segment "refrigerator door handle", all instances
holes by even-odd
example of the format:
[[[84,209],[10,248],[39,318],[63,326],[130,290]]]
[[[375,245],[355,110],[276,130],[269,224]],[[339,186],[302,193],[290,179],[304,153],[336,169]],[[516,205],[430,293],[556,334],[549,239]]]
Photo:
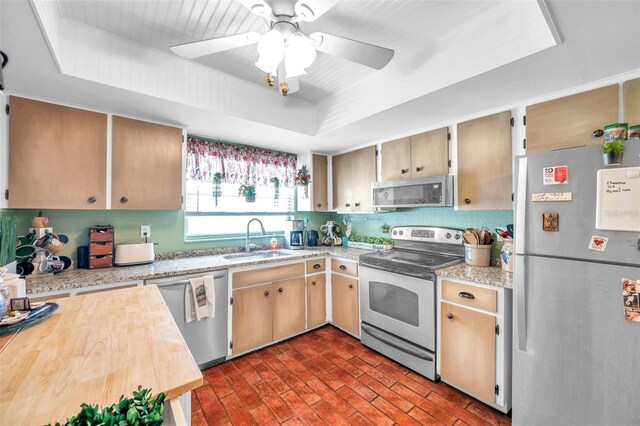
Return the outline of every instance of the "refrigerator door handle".
[[[515,328],[516,334],[516,341],[517,349],[527,352],[527,303],[526,296],[527,288],[526,279],[525,256],[520,255],[516,255],[514,268],[515,288],[516,305],[515,310],[515,319],[516,323]]]
[[[516,254],[525,254],[525,232],[526,216],[527,194],[527,157],[521,157],[518,161],[518,170],[516,196],[515,235],[515,250]]]

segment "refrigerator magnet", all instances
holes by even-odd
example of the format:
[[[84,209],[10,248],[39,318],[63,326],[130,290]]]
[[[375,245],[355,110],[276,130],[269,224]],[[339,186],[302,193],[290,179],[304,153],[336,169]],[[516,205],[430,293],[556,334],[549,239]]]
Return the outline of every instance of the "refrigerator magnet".
[[[592,250],[597,251],[604,252],[606,248],[606,246],[608,242],[608,238],[600,236],[594,235],[591,238],[588,248]]]
[[[542,214],[543,218],[543,231],[552,232],[557,232],[559,223],[559,213],[554,213],[546,212]]]
[[[623,302],[625,318],[627,321],[640,322],[640,284],[639,280],[627,279],[622,279],[623,297]]]
[[[568,168],[567,164],[562,166],[546,167],[543,170],[543,185],[549,185],[568,184]]]

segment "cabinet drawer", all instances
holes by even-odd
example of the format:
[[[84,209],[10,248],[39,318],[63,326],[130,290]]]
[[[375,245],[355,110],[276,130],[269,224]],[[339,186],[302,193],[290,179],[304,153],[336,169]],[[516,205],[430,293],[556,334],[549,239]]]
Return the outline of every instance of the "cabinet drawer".
[[[274,267],[257,269],[239,272],[233,274],[233,283],[232,285],[233,289],[241,288],[257,284],[266,283],[291,278],[300,277],[305,275],[305,263],[297,263],[295,264],[283,265]]]
[[[357,262],[340,259],[335,259],[335,258],[331,260],[331,267],[332,271],[338,273],[356,277],[358,276],[358,264]]]
[[[456,303],[492,312],[497,312],[497,291],[485,288],[468,285],[450,281],[442,280],[442,299]]]
[[[325,271],[326,267],[326,261],[323,257],[322,259],[316,259],[310,260],[306,262],[306,268],[307,274],[312,274]]]
[[[113,241],[113,229],[91,229],[89,235],[89,240],[92,242],[109,242]]]
[[[91,256],[89,259],[89,269],[95,269],[113,267],[113,259],[111,254],[107,255]]]
[[[104,242],[100,243],[100,242],[96,243],[92,242],[89,246],[89,255],[92,256],[111,254],[113,254],[113,244],[110,242]]]

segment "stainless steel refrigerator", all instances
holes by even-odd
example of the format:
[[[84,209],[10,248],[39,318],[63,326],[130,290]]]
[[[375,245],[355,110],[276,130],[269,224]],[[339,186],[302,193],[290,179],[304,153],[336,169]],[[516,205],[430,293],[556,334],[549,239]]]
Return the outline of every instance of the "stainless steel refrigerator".
[[[604,168],[600,146],[590,146],[530,155],[516,159],[517,187],[516,199],[514,295],[513,408],[513,425],[640,425],[640,323],[624,320],[622,278],[640,279],[640,233],[599,230],[595,228],[597,171]],[[567,183],[556,185],[543,185],[544,175],[552,166],[568,166]],[[622,167],[640,166],[640,143],[629,142],[627,147]],[[558,192],[571,193],[571,201],[532,201],[533,194],[549,194]],[[543,213],[557,213],[557,231],[543,231]],[[593,234],[607,238],[606,251],[595,251],[588,248]],[[630,199],[629,211],[636,216],[640,210],[640,194]]]

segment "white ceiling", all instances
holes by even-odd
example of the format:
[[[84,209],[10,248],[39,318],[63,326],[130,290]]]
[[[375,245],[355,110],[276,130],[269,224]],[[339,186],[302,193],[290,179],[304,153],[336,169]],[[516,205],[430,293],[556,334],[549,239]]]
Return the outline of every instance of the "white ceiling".
[[[310,150],[336,152],[429,129],[457,119],[619,74],[640,71],[640,57],[629,52],[640,52],[640,1],[605,1],[550,0],[548,4],[563,41],[561,45],[519,58],[501,58],[501,65],[490,68],[468,65],[471,73],[464,78],[463,68],[477,58],[467,54],[458,66],[445,67],[439,76],[451,74],[455,79],[430,87],[419,86],[415,78],[431,83],[437,73],[420,67],[424,54],[434,55],[433,46],[420,38],[427,34],[445,34],[451,23],[474,17],[469,23],[443,39],[451,40],[487,17],[474,8],[481,5],[496,14],[505,2],[411,1],[381,2],[371,13],[379,13],[377,22],[357,11],[367,2],[342,2],[315,23],[313,28],[399,49],[405,44],[422,47],[422,55],[396,55],[394,59],[405,71],[392,70],[392,75],[383,75],[389,84],[379,84],[380,72],[371,72],[346,82],[325,77],[337,67],[326,61],[336,61],[346,72],[356,76],[361,67],[336,58],[320,57],[307,78],[319,79],[315,84],[303,80],[304,96],[283,98],[252,81],[252,77],[233,70],[236,64],[226,57],[213,69],[217,55],[213,55],[200,65],[185,61],[173,64],[174,56],[166,52],[167,40],[188,41],[206,33],[205,12],[217,6],[219,15],[227,10],[227,24],[234,19],[240,27],[242,11],[232,12],[233,2],[210,0],[206,8],[187,0],[181,3],[193,5],[185,9],[194,28],[191,35],[178,25],[173,33],[162,26],[170,12],[165,7],[175,7],[181,2],[111,1],[79,1],[72,4],[50,2],[64,18],[56,25],[68,24],[57,38],[41,31],[48,16],[34,13],[35,6],[24,0],[3,0],[0,4],[0,48],[9,54],[10,62],[4,73],[7,93],[33,97],[187,127],[191,133],[295,152]],[[169,63],[188,71],[164,74],[164,90],[175,89],[175,93],[165,93],[150,84],[156,62]],[[140,27],[112,17],[122,28],[106,27],[108,11],[130,10],[129,18],[148,22]],[[122,84],[122,49],[130,44],[126,66],[132,76],[128,85]],[[459,12],[459,17],[430,20],[450,7]],[[252,54],[251,47],[233,53],[240,62]],[[396,98],[383,86],[402,88],[404,98]],[[181,79],[199,73],[197,84],[191,85]],[[77,8],[84,4],[88,10],[100,11],[91,17]],[[66,42],[65,38],[84,38],[85,45]],[[81,73],[77,68],[85,60],[94,62]],[[602,22],[616,22],[616,31],[610,31]],[[222,24],[220,31],[235,31],[233,26]],[[143,12],[146,8],[157,7],[158,14]],[[242,25],[249,26],[254,25],[249,16]],[[350,88],[332,92],[347,82]],[[197,102],[190,100],[193,93],[201,96]],[[510,43],[515,36],[503,38],[505,44]],[[255,68],[249,59],[248,75]],[[379,98],[385,102],[369,108]],[[215,85],[213,90],[205,90],[206,84]],[[391,44],[378,41],[383,35]],[[413,68],[418,76],[410,75]]]

